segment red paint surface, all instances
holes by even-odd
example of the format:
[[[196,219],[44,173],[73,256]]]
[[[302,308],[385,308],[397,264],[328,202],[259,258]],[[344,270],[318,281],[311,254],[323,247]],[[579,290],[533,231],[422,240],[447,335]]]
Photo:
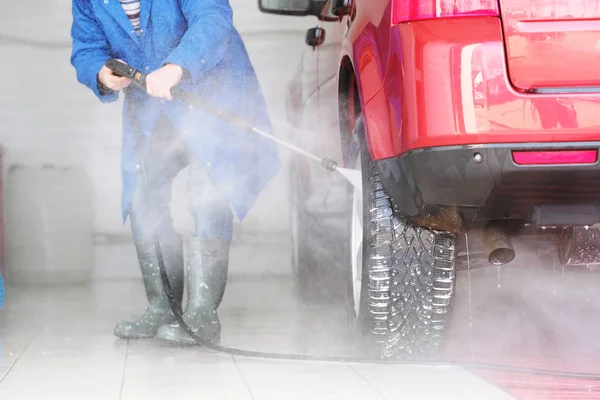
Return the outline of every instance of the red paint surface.
[[[375,159],[394,157],[412,149],[439,146],[479,144],[543,142],[600,142],[600,92],[551,94],[527,93],[514,86],[513,82],[525,73],[549,82],[549,77],[553,77],[552,85],[564,85],[575,76],[582,77],[600,74],[600,36],[596,37],[596,31],[600,33],[600,21],[594,19],[599,8],[588,0],[584,0],[576,6],[565,0],[536,0],[527,3],[527,14],[517,10],[517,0],[501,0],[502,20],[495,16],[457,16],[450,18],[433,18],[398,24],[394,23],[400,12],[416,17],[427,17],[427,6],[431,17],[434,2],[375,0],[355,0],[355,14],[341,23],[349,29],[341,38],[343,42],[340,57],[351,60],[359,88],[371,155]],[[475,15],[492,8],[487,0],[455,2],[445,1],[434,3],[446,10],[440,14],[458,15],[461,10],[472,10]],[[520,41],[528,50],[527,72],[517,64],[522,61],[513,45]],[[537,34],[550,28],[556,31],[554,36]],[[564,19],[578,9],[575,19]],[[520,34],[515,33],[513,27],[519,24]],[[551,50],[540,52],[544,45]],[[503,34],[508,35],[506,48]],[[478,4],[483,11],[475,11]],[[568,86],[578,84],[573,80]]]
[[[387,98],[382,89],[388,69],[388,61],[393,50],[390,45],[392,25],[392,2],[388,0],[355,0],[356,13],[349,27],[348,34],[345,40],[343,56],[348,57],[352,62],[359,87],[362,109],[368,134],[367,139],[372,157],[377,158],[383,149],[392,149],[399,146],[400,138],[396,135],[388,134],[394,129],[390,124],[390,109]]]
[[[537,151],[513,152],[513,159],[516,164],[523,165],[562,164],[592,164],[596,162],[598,158],[597,150],[570,150],[568,151]]]
[[[578,1],[530,0],[524,8],[522,0],[500,0],[502,17],[504,28],[509,74],[511,81],[517,88],[525,90],[539,88],[600,86],[600,69],[597,65],[600,61],[600,8],[597,0],[582,0]]]
[[[469,15],[470,16],[499,16],[498,4],[496,0],[473,0],[467,1],[445,0],[395,0],[393,7],[393,19],[394,23],[398,23],[428,19],[443,17],[453,17]]]
[[[391,27],[389,41],[380,46],[389,46],[389,55],[386,62],[382,89],[364,105],[365,112],[372,120],[367,126],[372,156],[376,159],[393,157],[412,149],[436,146],[506,143],[600,141],[600,93],[532,94],[518,91],[510,84],[502,35],[503,29],[500,19],[495,17],[470,17],[424,20]]]

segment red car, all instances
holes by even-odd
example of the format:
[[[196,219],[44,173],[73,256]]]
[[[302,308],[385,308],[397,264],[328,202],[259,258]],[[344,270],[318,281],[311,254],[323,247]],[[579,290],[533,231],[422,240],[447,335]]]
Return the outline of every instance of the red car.
[[[536,248],[541,257],[555,257],[569,267],[600,262],[600,166],[597,159],[600,146],[600,8],[595,0],[373,0],[258,0],[261,11],[275,14],[318,17],[317,27],[308,31],[304,59],[289,87],[288,120],[296,127],[294,141],[320,155],[342,160],[346,167],[362,171],[362,191],[351,187],[308,160],[293,158],[290,177],[295,271],[301,291],[308,300],[322,292],[339,290],[354,308],[353,326],[362,349],[379,357],[432,357],[441,347],[451,311],[457,269],[512,263],[517,241]]]

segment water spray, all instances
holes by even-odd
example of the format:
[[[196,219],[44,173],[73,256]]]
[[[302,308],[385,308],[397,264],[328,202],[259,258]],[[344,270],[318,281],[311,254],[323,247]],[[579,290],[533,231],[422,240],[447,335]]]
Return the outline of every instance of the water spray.
[[[509,372],[519,374],[529,374],[589,380],[600,380],[600,374],[573,372],[568,372],[530,368],[523,368],[485,363],[445,362],[422,360],[415,361],[390,359],[364,359],[349,357],[337,357],[261,352],[238,349],[224,346],[211,342],[200,336],[189,327],[183,319],[182,305],[175,299],[166,271],[163,255],[157,233],[155,228],[154,241],[162,283],[171,309],[177,321],[190,337],[194,339],[196,345],[205,347],[217,352],[252,358],[261,358],[283,360],[314,361],[341,363],[357,363],[386,364],[422,366],[453,367],[475,370],[485,370]],[[181,99],[193,107],[192,104],[201,108],[210,113],[242,127],[248,131],[253,132],[276,142],[306,157],[318,162],[326,169],[333,172],[337,171],[352,185],[358,190],[362,190],[362,185],[360,171],[342,168],[333,160],[316,156],[261,130],[234,114],[216,107],[198,96],[194,97],[174,87],[173,95]],[[133,87],[146,92],[146,75],[126,64],[110,58],[105,65],[116,75],[127,77],[131,79]],[[129,111],[135,133],[143,184],[147,187],[143,150],[141,146],[140,132],[135,115],[135,101],[129,101]]]
[[[173,97],[178,98],[192,108],[196,106],[220,118],[237,125],[249,132],[259,135],[277,143],[307,158],[317,162],[324,168],[332,172],[336,171],[350,183],[357,190],[362,191],[361,171],[340,167],[336,161],[329,158],[322,158],[308,152],[307,151],[262,130],[235,114],[221,108],[218,108],[201,97],[196,95],[192,95],[177,88],[172,88]],[[116,59],[109,59],[105,65],[112,70],[115,75],[123,76],[130,79],[134,87],[145,92],[146,90],[146,79],[147,75],[128,65]]]

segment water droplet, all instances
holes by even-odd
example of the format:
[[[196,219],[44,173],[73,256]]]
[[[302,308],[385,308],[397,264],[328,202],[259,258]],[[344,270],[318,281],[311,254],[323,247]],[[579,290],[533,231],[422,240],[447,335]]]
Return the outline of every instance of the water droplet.
[[[464,233],[466,245],[467,264],[468,278],[468,299],[469,321],[469,347],[472,359],[474,359],[473,343],[472,322],[472,295],[471,274],[470,255],[468,234]]]
[[[497,277],[498,281],[497,288],[499,289],[501,287],[500,280],[500,267],[498,264],[497,269]]]

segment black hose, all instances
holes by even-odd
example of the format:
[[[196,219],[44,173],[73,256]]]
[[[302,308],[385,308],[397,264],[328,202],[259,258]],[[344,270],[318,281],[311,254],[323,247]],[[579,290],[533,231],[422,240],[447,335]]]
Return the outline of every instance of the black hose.
[[[530,374],[557,377],[590,380],[600,380],[600,374],[577,372],[570,372],[531,368],[507,366],[485,363],[451,362],[422,361],[416,362],[388,359],[363,359],[348,357],[324,356],[275,353],[245,350],[223,346],[209,341],[195,333],[187,324],[183,318],[182,306],[174,297],[165,266],[163,254],[160,244],[158,233],[153,223],[154,233],[153,234],[160,275],[170,308],[178,323],[190,337],[194,339],[196,345],[205,347],[217,352],[246,357],[282,360],[313,361],[341,363],[359,363],[428,366],[459,367],[467,369],[509,372],[517,374]],[[130,95],[128,101],[131,121],[133,126],[143,183],[146,202],[149,210],[151,205],[148,194],[148,186],[143,149],[141,143],[141,139],[135,111],[134,99]],[[210,111],[228,120],[226,112],[215,112],[216,107],[210,107]],[[125,92],[130,93],[129,87]]]
[[[416,362],[389,359],[364,359],[347,357],[292,354],[263,352],[246,350],[224,346],[208,341],[194,332],[184,321],[180,305],[174,298],[170,284],[168,280],[160,247],[157,247],[158,262],[165,292],[168,298],[171,309],[178,323],[194,340],[197,346],[202,346],[217,352],[246,357],[279,360],[302,361],[311,361],[343,363],[380,364],[449,367],[460,367],[465,369],[498,371],[519,374],[528,374],[567,378],[572,378],[588,380],[600,380],[600,374],[576,372],[570,372],[533,368],[507,366],[485,363],[451,362],[423,361]]]

